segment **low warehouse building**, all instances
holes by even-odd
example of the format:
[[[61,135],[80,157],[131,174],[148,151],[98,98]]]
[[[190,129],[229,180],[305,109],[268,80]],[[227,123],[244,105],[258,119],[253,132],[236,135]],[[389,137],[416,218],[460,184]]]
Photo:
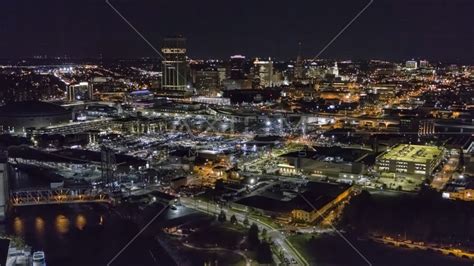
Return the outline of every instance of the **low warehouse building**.
[[[292,189],[277,189],[273,188],[260,194],[241,199],[232,204],[232,208],[257,212],[263,215],[281,219],[282,220],[287,219],[296,222],[312,223],[320,219],[322,215],[326,213],[351,194],[353,186],[345,184],[338,184],[315,182],[308,182],[305,186],[301,187],[296,191]]]

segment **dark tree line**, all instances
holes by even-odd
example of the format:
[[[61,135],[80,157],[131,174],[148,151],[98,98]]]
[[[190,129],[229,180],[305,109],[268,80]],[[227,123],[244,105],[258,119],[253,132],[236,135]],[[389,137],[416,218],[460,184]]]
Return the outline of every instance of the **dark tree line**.
[[[474,203],[459,201],[454,201],[441,198],[441,194],[428,190],[424,190],[418,195],[384,196],[372,195],[365,191],[353,198],[345,210],[341,222],[342,226],[360,235],[369,234],[388,235],[417,241],[430,242],[442,244],[451,244],[456,245],[460,243],[467,248],[474,248]]]
[[[250,226],[247,237],[250,249],[255,250],[256,252],[257,257],[257,261],[262,264],[271,264],[273,261],[272,257],[272,253],[270,243],[269,243],[265,240],[261,240],[259,236],[259,230],[258,226],[254,223]]]

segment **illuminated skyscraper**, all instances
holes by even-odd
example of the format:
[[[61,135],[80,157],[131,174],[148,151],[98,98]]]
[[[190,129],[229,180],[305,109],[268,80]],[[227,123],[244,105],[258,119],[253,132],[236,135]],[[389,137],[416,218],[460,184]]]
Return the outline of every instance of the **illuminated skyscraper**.
[[[162,90],[167,91],[186,92],[188,84],[187,83],[187,73],[188,75],[186,56],[186,39],[183,37],[171,37],[165,39],[161,50],[164,57],[162,64]]]
[[[235,55],[230,57],[230,79],[233,80],[241,80],[245,79],[244,65],[245,63],[245,56],[239,55]]]
[[[335,62],[334,65],[331,70],[332,74],[336,77],[340,76],[339,75],[339,71],[337,62]]]
[[[262,61],[257,58],[254,62],[254,75],[255,83],[256,86],[262,88],[273,87],[273,74],[274,76],[273,67],[273,62],[270,57],[267,61]]]
[[[413,70],[418,68],[418,65],[417,61],[411,60],[407,61],[406,60],[405,67],[408,69]]]
[[[196,71],[195,78],[195,87],[199,95],[208,96],[212,96],[210,97],[216,96],[219,92],[220,87],[219,84],[219,73],[217,70],[211,69],[206,69],[202,70]]]

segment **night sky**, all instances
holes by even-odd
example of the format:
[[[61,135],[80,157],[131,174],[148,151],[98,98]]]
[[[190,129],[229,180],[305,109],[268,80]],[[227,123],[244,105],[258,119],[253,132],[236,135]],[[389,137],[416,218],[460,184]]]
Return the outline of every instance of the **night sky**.
[[[181,34],[188,38],[188,53],[191,58],[227,58],[233,54],[243,54],[248,56],[273,57],[284,59],[297,57],[298,41],[302,41],[302,55],[308,58],[313,57],[367,4],[367,0],[252,0],[229,1],[223,0],[109,0],[158,49],[162,38],[168,35]],[[376,0],[320,57],[325,58],[350,59],[377,59],[400,60],[415,58],[467,63],[474,63],[474,0]],[[17,58],[38,55],[84,57],[127,58],[157,55],[103,0],[0,0],[0,58]]]

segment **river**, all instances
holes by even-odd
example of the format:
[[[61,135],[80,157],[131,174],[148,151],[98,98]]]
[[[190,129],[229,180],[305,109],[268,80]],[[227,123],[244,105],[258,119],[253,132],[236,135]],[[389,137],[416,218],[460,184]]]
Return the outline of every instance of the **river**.
[[[31,246],[34,251],[41,250],[46,252],[47,264],[52,266],[77,265],[106,265],[139,230],[150,216],[160,210],[163,206],[156,206],[143,212],[143,217],[137,216],[130,220],[131,216],[122,214],[115,208],[104,205],[94,204],[77,204],[75,205],[50,205],[23,207],[16,208],[12,211],[4,226],[5,234],[10,235],[15,235],[24,239],[27,245]],[[174,263],[155,239],[162,225],[171,221],[167,211],[139,237],[114,261],[113,265],[170,265]]]

